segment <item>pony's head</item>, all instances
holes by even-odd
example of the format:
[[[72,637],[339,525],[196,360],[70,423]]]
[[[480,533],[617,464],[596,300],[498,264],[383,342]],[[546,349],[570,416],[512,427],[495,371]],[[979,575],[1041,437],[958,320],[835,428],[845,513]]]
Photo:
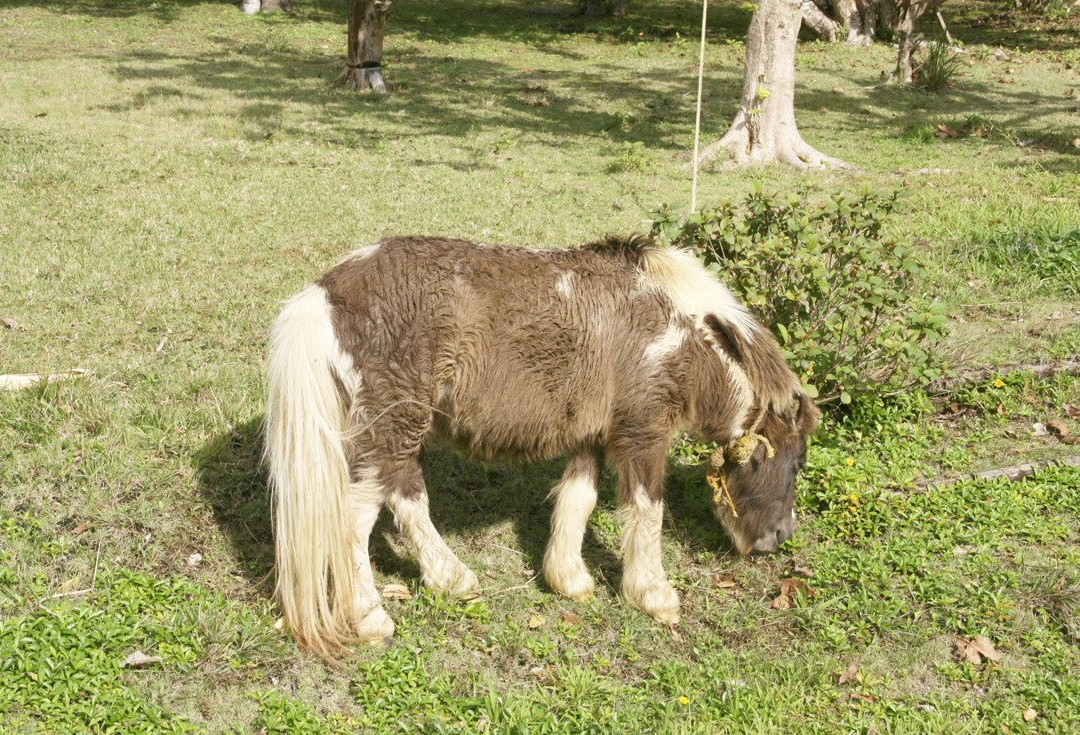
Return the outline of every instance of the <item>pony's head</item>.
[[[749,338],[713,316],[704,320],[712,333],[714,346],[737,376],[747,404],[742,425],[713,453],[707,478],[714,491],[714,511],[740,554],[773,552],[794,533],[796,522],[794,508],[795,480],[806,461],[807,437],[817,428],[820,413],[784,360],[777,343],[767,331],[758,327]]]
[[[794,506],[796,476],[806,462],[807,437],[817,425],[819,412],[803,392],[799,390],[787,411],[767,410],[755,428],[718,449],[710,462],[708,479],[714,490],[714,512],[740,554],[773,552],[794,533],[796,522]]]

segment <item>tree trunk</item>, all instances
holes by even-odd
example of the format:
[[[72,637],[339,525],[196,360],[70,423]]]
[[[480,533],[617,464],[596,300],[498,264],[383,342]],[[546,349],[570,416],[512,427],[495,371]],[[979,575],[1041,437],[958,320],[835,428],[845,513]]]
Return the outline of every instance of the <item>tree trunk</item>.
[[[291,0],[241,0],[241,8],[245,14],[256,14],[260,12],[292,12],[296,10],[296,4]]]
[[[349,11],[347,49],[347,65],[338,81],[354,89],[360,91],[370,90],[380,94],[387,93],[381,66],[386,17],[391,4],[390,0],[349,0]]]
[[[906,3],[900,10],[900,16],[895,29],[897,35],[898,47],[897,65],[889,80],[893,83],[911,84],[913,80],[912,57],[917,46],[918,42],[914,35],[914,24],[916,17],[915,3]]]
[[[803,22],[819,36],[831,42],[836,42],[840,25],[825,15],[819,7],[811,0],[802,0],[801,10]]]
[[[858,46],[867,46],[872,44],[876,38],[878,27],[893,28],[898,20],[897,4],[899,0],[835,0],[834,5],[839,21],[847,27],[847,44]]]
[[[627,15],[629,8],[629,0],[585,0],[584,6],[582,11],[585,16],[592,18],[605,16],[622,17]]]
[[[801,20],[801,0],[761,0],[751,22],[746,45],[746,65],[742,98],[731,127],[724,137],[706,148],[698,161],[710,160],[723,150],[728,151],[737,164],[760,164],[778,161],[802,168],[814,168],[826,166],[847,167],[843,162],[820,153],[805,142],[798,131],[794,115],[794,65],[797,36]]]

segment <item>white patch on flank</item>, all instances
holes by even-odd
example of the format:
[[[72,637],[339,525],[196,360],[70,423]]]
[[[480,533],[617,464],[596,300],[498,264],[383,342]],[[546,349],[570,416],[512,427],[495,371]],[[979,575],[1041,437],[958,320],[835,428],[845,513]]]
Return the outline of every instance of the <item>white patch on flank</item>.
[[[751,315],[716,277],[708,271],[691,252],[674,248],[646,249],[643,254],[643,286],[664,293],[679,312],[690,318],[696,326],[701,326],[706,315],[711,313],[734,327],[748,342],[760,329]]]
[[[622,593],[629,602],[661,622],[674,623],[679,620],[679,600],[677,594],[666,578],[661,559],[661,536],[663,517],[663,502],[651,500],[644,486],[637,485],[631,503],[620,510],[624,517],[623,562]]]
[[[558,593],[571,598],[580,600],[588,598],[592,593],[594,582],[582,559],[581,550],[588,520],[597,502],[597,478],[592,470],[574,466],[572,461],[559,482],[554,487],[548,497],[555,497],[555,506],[552,517],[550,538],[544,557],[543,569],[545,580]]]
[[[574,273],[571,271],[563,271],[556,284],[556,290],[564,297],[568,299],[572,297],[573,291]]]
[[[432,524],[429,512],[427,494],[423,493],[413,497],[407,498],[393,492],[388,499],[388,504],[393,512],[397,526],[404,534],[417,555],[424,584],[448,594],[459,595],[475,592],[479,587],[478,578],[456,556]]]
[[[665,332],[647,345],[644,350],[643,357],[647,363],[658,364],[681,347],[686,337],[686,330],[674,324],[670,324]]]

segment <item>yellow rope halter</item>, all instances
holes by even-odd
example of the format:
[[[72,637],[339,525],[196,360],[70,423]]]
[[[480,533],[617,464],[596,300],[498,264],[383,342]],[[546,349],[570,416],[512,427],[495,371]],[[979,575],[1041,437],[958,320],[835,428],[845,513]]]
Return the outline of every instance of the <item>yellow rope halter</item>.
[[[706,477],[707,482],[714,492],[713,501],[716,506],[723,502],[730,510],[734,518],[738,518],[738,514],[730,491],[726,482],[726,475],[723,471],[724,464],[744,465],[749,462],[758,446],[762,444],[766,447],[766,459],[775,457],[775,450],[771,443],[765,436],[752,431],[715,449],[710,457]]]

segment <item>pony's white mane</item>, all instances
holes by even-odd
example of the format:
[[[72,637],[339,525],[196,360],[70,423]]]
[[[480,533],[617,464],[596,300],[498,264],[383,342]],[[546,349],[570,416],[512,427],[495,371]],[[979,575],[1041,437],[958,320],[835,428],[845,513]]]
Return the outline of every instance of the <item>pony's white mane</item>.
[[[645,249],[642,254],[643,286],[663,293],[678,311],[691,319],[699,329],[708,313],[732,325],[748,343],[758,332],[759,326],[744,306],[740,304],[725,286],[689,251],[670,247]]]

